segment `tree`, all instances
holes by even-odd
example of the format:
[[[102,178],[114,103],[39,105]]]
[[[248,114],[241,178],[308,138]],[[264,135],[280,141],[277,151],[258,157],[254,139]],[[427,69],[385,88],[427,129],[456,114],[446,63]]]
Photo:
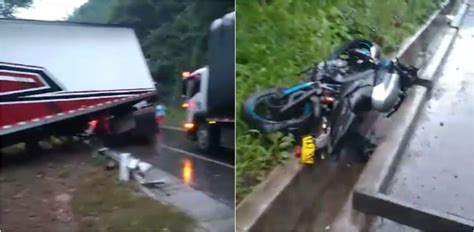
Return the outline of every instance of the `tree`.
[[[14,14],[16,9],[19,8],[26,8],[31,6],[32,0],[3,0],[5,1],[0,1],[0,17],[9,18],[14,18],[13,14]]]
[[[74,11],[72,15],[68,19],[68,21],[80,22],[97,23],[108,23],[112,13],[112,11],[117,4],[118,4],[118,0],[90,0],[82,5]]]

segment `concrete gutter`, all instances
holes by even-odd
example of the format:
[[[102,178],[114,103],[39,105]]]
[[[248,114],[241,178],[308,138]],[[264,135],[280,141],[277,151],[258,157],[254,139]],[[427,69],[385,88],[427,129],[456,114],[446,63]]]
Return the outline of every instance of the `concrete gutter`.
[[[295,159],[274,169],[266,180],[258,185],[237,207],[236,216],[236,231],[291,231],[295,226],[303,211],[314,199],[330,181],[331,172],[335,171],[331,166],[330,162],[326,162],[313,166],[303,166]],[[445,15],[457,8],[457,2],[453,0],[446,0],[443,4],[441,9],[433,13],[426,23],[410,38],[403,43],[397,54],[401,61],[421,67],[422,71],[421,78],[431,80],[437,70],[456,35],[457,29],[447,27],[447,19]],[[415,86],[400,109],[389,121],[405,122],[403,126],[396,125],[394,129],[399,132],[388,137],[377,149],[366,169],[378,169],[377,174],[372,173],[376,171],[364,171],[366,177],[362,178],[379,184],[383,183],[383,177],[396,158],[400,144],[404,143],[412,125],[422,105],[426,100],[428,91],[425,87]],[[356,228],[361,228],[359,224],[351,228],[345,222],[352,221],[353,213],[346,213],[352,210],[352,200],[346,202],[346,212],[338,216],[337,223],[332,228],[338,231],[352,231]],[[377,124],[384,128],[390,127],[385,120],[377,120]],[[363,214],[361,221],[367,221]],[[374,189],[373,185],[364,187]],[[364,188],[362,183],[359,188]]]
[[[236,230],[239,231],[292,231],[295,225],[304,209],[313,202],[315,196],[319,195],[328,185],[336,179],[337,165],[331,162],[325,162],[312,166],[307,166],[301,165],[298,159],[292,159],[286,164],[275,168],[264,182],[255,187],[254,191],[243,200],[237,207]]]

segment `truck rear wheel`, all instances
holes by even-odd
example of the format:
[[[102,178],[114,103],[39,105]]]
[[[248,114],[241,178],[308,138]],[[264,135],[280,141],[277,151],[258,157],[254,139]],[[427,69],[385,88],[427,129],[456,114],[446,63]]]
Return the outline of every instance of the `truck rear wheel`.
[[[198,148],[203,151],[211,151],[215,149],[219,146],[219,133],[218,128],[213,127],[209,127],[208,125],[203,123],[203,124],[199,126],[196,133],[197,139]]]

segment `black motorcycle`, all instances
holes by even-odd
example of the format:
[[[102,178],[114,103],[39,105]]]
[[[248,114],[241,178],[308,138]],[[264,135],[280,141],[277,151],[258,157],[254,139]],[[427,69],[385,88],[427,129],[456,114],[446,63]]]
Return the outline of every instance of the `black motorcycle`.
[[[379,46],[367,40],[352,40],[342,45],[331,54],[327,60],[305,70],[300,74],[304,75],[303,81],[289,88],[276,88],[256,93],[243,104],[243,118],[250,127],[258,130],[265,134],[279,131],[292,134],[298,137],[303,137],[303,141],[316,141],[318,148],[327,147],[329,154],[337,154],[344,139],[354,134],[362,121],[364,113],[374,110],[385,113],[389,116],[397,110],[405,97],[407,91],[417,80],[417,68],[401,64],[398,60],[389,60],[381,57]],[[303,152],[309,153],[303,147]]]

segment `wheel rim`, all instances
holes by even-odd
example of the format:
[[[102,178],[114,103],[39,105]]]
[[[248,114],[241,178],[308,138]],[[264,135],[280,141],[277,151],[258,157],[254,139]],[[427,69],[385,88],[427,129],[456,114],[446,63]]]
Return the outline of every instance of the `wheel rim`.
[[[209,136],[208,131],[204,128],[202,128],[198,130],[198,135],[197,133],[198,140],[198,144],[201,149],[207,149],[209,145]]]

